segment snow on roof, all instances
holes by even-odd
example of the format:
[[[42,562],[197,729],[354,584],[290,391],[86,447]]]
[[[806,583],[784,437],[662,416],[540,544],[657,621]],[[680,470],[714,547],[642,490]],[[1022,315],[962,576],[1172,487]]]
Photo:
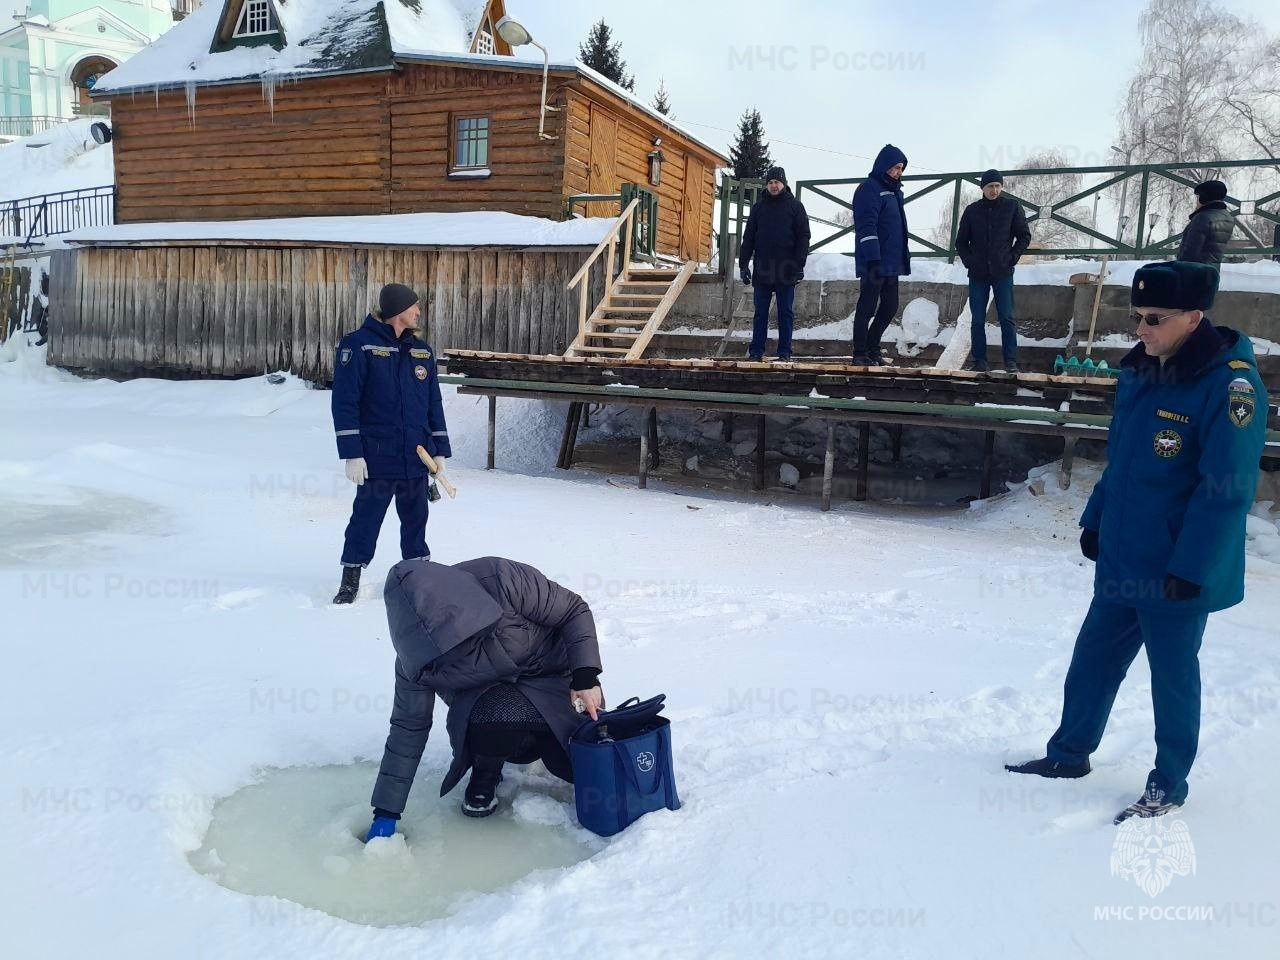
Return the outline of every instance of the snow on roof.
[[[579,218],[563,222],[502,212],[467,212],[459,213],[424,213],[369,216],[309,217],[231,221],[146,223],[83,228],[61,238],[72,245],[197,241],[263,241],[401,246],[504,246],[527,247],[562,246],[594,247],[604,238],[615,221],[610,218]]]
[[[467,53],[471,36],[487,4],[474,0],[277,0],[275,6],[287,42],[279,51],[268,45],[248,46],[210,52],[225,10],[225,3],[209,0],[169,31],[98,81],[94,92],[112,93],[135,89],[326,73],[390,68],[398,51],[428,47],[455,53]]]

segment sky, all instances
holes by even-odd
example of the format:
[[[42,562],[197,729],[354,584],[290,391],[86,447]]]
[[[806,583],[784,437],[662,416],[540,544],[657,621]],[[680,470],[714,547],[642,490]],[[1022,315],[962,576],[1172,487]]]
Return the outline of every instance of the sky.
[[[636,81],[636,93],[648,101],[663,77],[678,119],[715,146],[727,147],[744,108],[760,109],[775,159],[787,168],[789,178],[864,177],[877,150],[888,141],[900,146],[910,159],[910,173],[1011,168],[1037,149],[1056,146],[1077,165],[1102,164],[1115,137],[1117,108],[1138,56],[1137,20],[1146,3],[1135,0],[993,0],[979,5],[946,0],[805,2],[651,0],[642,4],[604,4],[579,0],[507,0],[508,14],[523,21],[555,59],[574,57],[592,22],[603,16],[613,30]],[[1220,5],[1237,14],[1255,17],[1273,34],[1280,33],[1280,4],[1274,0],[1228,0]]]

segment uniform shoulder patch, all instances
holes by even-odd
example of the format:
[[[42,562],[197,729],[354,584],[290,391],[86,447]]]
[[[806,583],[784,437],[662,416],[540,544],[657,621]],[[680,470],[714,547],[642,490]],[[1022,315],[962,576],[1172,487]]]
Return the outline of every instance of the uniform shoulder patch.
[[[344,365],[348,364],[352,355],[352,349],[348,347],[345,347],[340,350],[340,362]]]
[[[1252,364],[1243,360],[1233,360],[1228,362],[1229,369],[1242,370],[1252,369]]]
[[[1255,390],[1252,382],[1244,378],[1234,378],[1228,386],[1228,417],[1235,426],[1242,428],[1248,426],[1253,420],[1256,410],[1256,399]]]

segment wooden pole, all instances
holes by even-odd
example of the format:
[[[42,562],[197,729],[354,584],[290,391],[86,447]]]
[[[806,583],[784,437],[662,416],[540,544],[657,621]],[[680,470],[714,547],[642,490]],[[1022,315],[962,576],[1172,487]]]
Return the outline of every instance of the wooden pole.
[[[491,394],[488,399],[487,458],[486,469],[491,471],[495,468],[496,422],[496,408],[497,394]]]
[[[859,425],[859,449],[855,500],[862,502],[866,501],[868,493],[869,459],[870,421],[861,421]]]
[[[722,440],[727,443],[731,443],[734,435],[734,413],[726,413],[723,418],[722,425]]]
[[[834,448],[835,426],[834,421],[827,420],[827,437],[824,464],[821,510],[825,512],[830,509],[834,463]]]
[[[901,458],[903,427],[903,424],[896,424],[891,428],[892,454],[892,463],[901,463]]]
[[[566,418],[559,454],[556,465],[560,469],[570,469],[572,462],[573,450],[576,440],[578,418],[580,417],[582,402],[570,402]]]
[[[650,468],[656,470],[660,464],[659,440],[657,418],[657,407],[650,407],[648,413],[646,428],[649,440],[649,448]]]
[[[980,495],[980,499],[985,500],[991,496],[992,484],[992,475],[994,467],[994,461],[995,431],[984,431],[984,438],[983,462]]]
[[[1062,458],[1061,479],[1061,484],[1064,489],[1069,489],[1071,482],[1071,478],[1074,456],[1077,443],[1077,437],[1064,437],[1064,449]]]
[[[639,462],[638,485],[641,490],[647,488],[647,483],[649,464],[649,435],[647,423],[640,433],[640,453]]]
[[[756,466],[755,490],[763,490],[765,486],[765,474],[766,462],[765,453],[767,434],[766,416],[762,414],[757,417]]]

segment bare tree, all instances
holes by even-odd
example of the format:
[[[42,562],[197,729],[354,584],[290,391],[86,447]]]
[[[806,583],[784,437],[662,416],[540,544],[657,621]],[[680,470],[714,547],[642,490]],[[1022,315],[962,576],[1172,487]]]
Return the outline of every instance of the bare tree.
[[[1083,189],[1083,175],[1076,173],[1060,173],[1028,174],[1006,177],[1005,188],[1013,195],[1029,202],[1037,208],[1053,205],[1069,198]],[[1084,247],[1088,245],[1088,236],[1065,223],[1049,218],[1037,218],[1030,221],[1033,247],[1048,248]],[[1024,162],[1024,168],[1030,170],[1068,167],[1067,159],[1059,151],[1048,150],[1029,156]],[[1093,227],[1092,214],[1089,204],[1075,203],[1056,212],[1084,225]],[[1035,210],[1025,210],[1029,218],[1035,214]]]
[[[1240,53],[1253,47],[1259,28],[1222,8],[1211,0],[1151,0],[1140,19],[1142,51],[1139,67],[1128,88],[1120,113],[1121,145],[1136,163],[1189,163],[1206,161],[1204,167],[1185,172],[1189,179],[1202,180],[1219,175],[1212,161],[1231,155],[1241,111],[1230,104],[1243,102],[1254,80]],[[1157,176],[1149,181],[1148,210],[1160,213],[1166,232],[1180,231],[1193,201],[1188,187]]]

